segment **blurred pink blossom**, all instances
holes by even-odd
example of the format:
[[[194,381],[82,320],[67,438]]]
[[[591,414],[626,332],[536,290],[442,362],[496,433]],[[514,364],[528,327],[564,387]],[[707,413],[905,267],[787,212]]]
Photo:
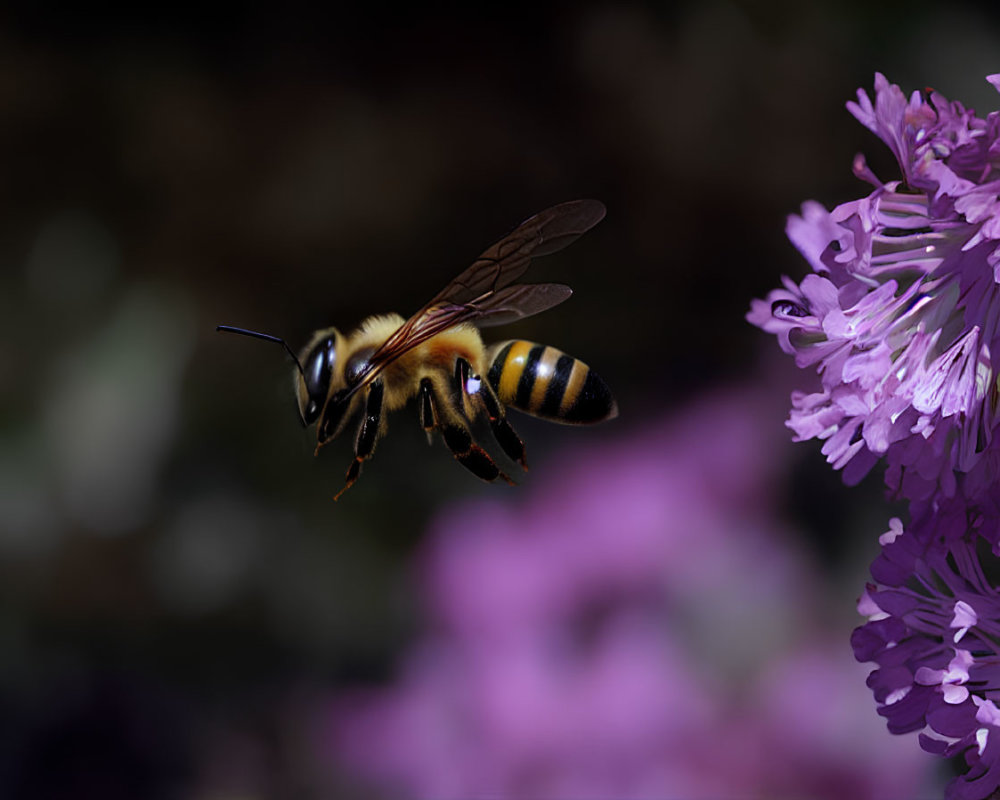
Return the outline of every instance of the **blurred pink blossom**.
[[[347,692],[333,699],[327,722],[332,752],[345,771],[397,797],[490,798],[814,797],[821,798],[911,796],[924,784],[926,765],[916,747],[885,735],[846,643],[846,630],[824,630],[819,622],[823,595],[817,574],[784,532],[773,511],[788,452],[758,420],[776,416],[777,405],[761,394],[734,391],[704,401],[619,443],[590,446],[544,468],[549,480],[534,487],[519,507],[493,499],[466,502],[443,513],[433,526],[417,570],[429,620],[427,634],[405,655],[392,687]]]

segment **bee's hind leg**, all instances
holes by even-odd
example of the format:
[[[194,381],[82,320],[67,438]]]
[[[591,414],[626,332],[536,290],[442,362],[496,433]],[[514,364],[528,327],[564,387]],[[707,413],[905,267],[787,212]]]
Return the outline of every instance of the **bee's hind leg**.
[[[511,459],[519,463],[523,469],[528,470],[523,442],[506,418],[504,408],[488,380],[472,373],[471,364],[463,358],[458,358],[456,362],[455,380],[459,388],[467,413],[471,416],[479,409],[485,411],[494,437],[506,455]]]
[[[461,410],[457,408],[452,409],[440,395],[431,379],[423,378],[420,385],[421,422],[428,436],[435,427],[440,431],[445,442],[459,463],[481,479],[490,482],[500,478],[511,484],[514,482],[497,465],[491,456],[474,441],[468,422]]]
[[[346,474],[346,484],[334,497],[335,501],[354,484],[359,476],[363,461],[370,458],[373,454],[380,431],[382,422],[382,410],[384,391],[384,385],[382,379],[375,379],[367,390],[367,396],[364,414],[357,433],[354,450],[355,457]]]

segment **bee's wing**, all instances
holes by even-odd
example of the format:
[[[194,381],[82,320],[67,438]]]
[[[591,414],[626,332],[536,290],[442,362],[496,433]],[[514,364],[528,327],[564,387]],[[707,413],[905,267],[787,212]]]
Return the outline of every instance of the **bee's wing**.
[[[460,324],[471,323],[479,327],[486,327],[505,324],[542,312],[568,299],[572,293],[570,287],[560,284],[515,284],[489,294],[476,302],[462,304],[444,303],[421,312],[407,320],[372,356],[369,362],[370,368],[380,369],[407,351],[438,334]]]
[[[419,313],[445,302],[460,304],[480,299],[485,294],[497,291],[517,280],[528,268],[531,258],[546,255],[562,249],[584,234],[602,220],[606,212],[604,205],[597,200],[583,199],[560,204],[538,213],[523,222],[508,235],[484,251],[474,263],[453,280],[424,306]]]
[[[472,313],[467,321],[472,322],[478,327],[488,327],[502,325],[545,311],[566,300],[572,295],[572,289],[567,285],[547,283],[545,284],[513,284],[490,294],[483,300],[477,303],[465,304]]]
[[[605,215],[605,207],[600,201],[584,199],[560,204],[539,213],[520,224],[515,230],[482,253],[476,261],[412,316],[375,351],[353,387],[340,391],[328,399],[328,403],[343,403],[377,376],[386,366],[417,345],[458,324],[473,323],[481,327],[503,324],[541,312],[566,300],[571,294],[570,288],[560,284],[513,284],[527,269],[533,257],[550,254],[567,246],[597,224]]]

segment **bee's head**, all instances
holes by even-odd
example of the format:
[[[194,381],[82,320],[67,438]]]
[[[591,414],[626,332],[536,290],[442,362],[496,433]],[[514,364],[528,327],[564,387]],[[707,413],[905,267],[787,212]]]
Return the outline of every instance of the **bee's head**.
[[[316,420],[324,407],[337,366],[337,351],[343,338],[336,329],[332,328],[317,332],[303,351],[301,361],[282,338],[272,335],[226,325],[219,325],[215,330],[240,334],[281,344],[295,363],[296,371],[294,378],[299,411],[302,421],[307,426]]]

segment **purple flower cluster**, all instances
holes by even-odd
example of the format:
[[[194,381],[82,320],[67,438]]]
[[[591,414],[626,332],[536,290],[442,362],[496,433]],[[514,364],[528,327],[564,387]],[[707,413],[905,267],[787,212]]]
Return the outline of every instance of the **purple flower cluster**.
[[[821,381],[817,391],[794,393],[789,424],[799,440],[821,438],[828,461],[852,483],[864,476],[881,456],[887,457],[889,486],[912,499],[963,493],[973,498],[993,488],[998,458],[994,435],[998,402],[996,353],[1000,353],[1000,290],[997,283],[1000,251],[1000,116],[995,112],[984,119],[935,92],[907,97],[877,74],[875,103],[861,90],[849,111],[890,146],[899,164],[903,180],[882,183],[858,156],[854,173],[875,186],[871,194],[828,211],[812,201],[788,221],[787,233],[815,271],[797,284],[785,278],[784,287],[753,303],[748,320],[777,335],[782,349],[795,357],[798,366],[816,368]],[[988,79],[1000,88],[1000,75]]]
[[[910,523],[892,520],[858,609],[869,621],[854,632],[852,642],[857,660],[876,664],[867,681],[891,733],[917,732],[924,751],[943,756],[963,756],[967,769],[949,784],[945,795],[956,800],[983,800],[1000,790],[1000,598],[997,578],[1000,550],[1000,458],[998,368],[1000,349],[1000,113],[982,117],[935,92],[905,94],[876,74],[874,103],[863,90],[847,108],[890,147],[899,165],[901,180],[882,183],[859,155],[853,171],[875,187],[868,196],[828,211],[812,202],[788,222],[787,234],[809,262],[814,272],[754,303],[747,319],[775,335],[800,367],[815,368],[821,382],[816,392],[794,392],[789,423],[798,440],[821,438],[828,461],[852,483],[884,456],[889,489],[910,502]],[[987,78],[1000,90],[1000,75]]]
[[[745,797],[877,798],[914,796],[926,780],[919,749],[886,736],[865,702],[861,674],[844,669],[842,646],[818,624],[824,603],[812,565],[784,537],[772,509],[785,452],[768,444],[760,396],[731,391],[627,442],[596,449],[545,471],[559,478],[532,491],[520,509],[491,499],[458,506],[435,523],[418,572],[431,626],[403,661],[393,686],[338,696],[330,708],[332,748],[346,771],[394,797],[566,798]]]
[[[904,527],[898,519],[892,519],[889,531],[880,538],[884,549],[872,566],[873,584],[868,585],[858,604],[858,611],[870,621],[853,632],[852,643],[858,660],[878,663],[867,680],[891,733],[920,732],[920,745],[929,753],[946,756],[963,755],[969,770],[949,784],[947,796],[956,800],[978,800],[992,796],[1000,787],[1000,633],[1000,593],[996,577],[987,576],[984,566],[996,567],[996,558],[978,551],[977,544],[986,540],[967,534],[977,526],[976,514],[952,502]]]

